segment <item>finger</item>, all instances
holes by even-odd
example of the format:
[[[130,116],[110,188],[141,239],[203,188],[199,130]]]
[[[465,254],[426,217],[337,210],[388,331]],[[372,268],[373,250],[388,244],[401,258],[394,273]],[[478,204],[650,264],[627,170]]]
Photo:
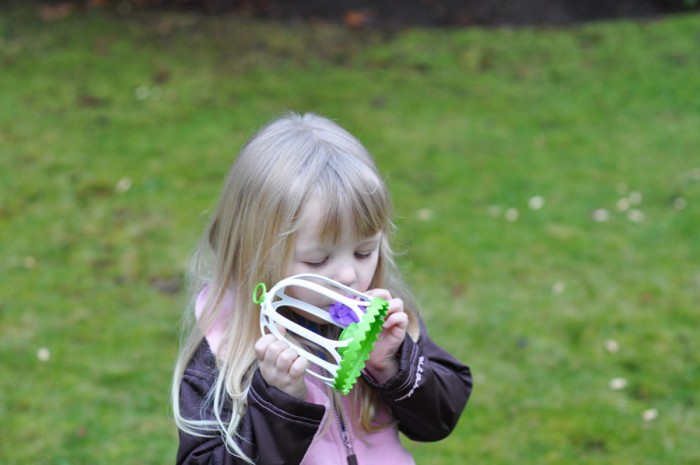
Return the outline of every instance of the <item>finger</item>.
[[[285,336],[285,335],[287,331],[285,327],[280,324],[276,322],[275,321],[275,326],[281,335],[281,336]]]
[[[388,301],[392,299],[391,293],[388,290],[384,289],[373,289],[368,291],[365,293],[373,297],[378,297]]]
[[[274,340],[268,347],[264,355],[265,362],[272,366],[276,366],[279,355],[290,346],[284,341],[280,340]]]
[[[256,341],[255,346],[254,346],[257,359],[261,362],[263,360],[269,346],[269,345],[278,340],[275,336],[271,334],[267,334]]]
[[[292,365],[299,357],[298,352],[294,349],[289,347],[279,353],[275,361],[275,367],[282,372],[287,373]]]
[[[289,368],[288,372],[290,377],[294,379],[298,379],[304,375],[309,366],[309,363],[307,359],[299,355],[294,361]]]
[[[388,301],[389,305],[388,314],[389,315],[399,312],[404,312],[404,304],[402,299],[400,298],[393,298]]]
[[[408,327],[408,315],[404,312],[398,312],[389,315],[386,319],[382,327],[386,329],[397,327],[404,330]]]

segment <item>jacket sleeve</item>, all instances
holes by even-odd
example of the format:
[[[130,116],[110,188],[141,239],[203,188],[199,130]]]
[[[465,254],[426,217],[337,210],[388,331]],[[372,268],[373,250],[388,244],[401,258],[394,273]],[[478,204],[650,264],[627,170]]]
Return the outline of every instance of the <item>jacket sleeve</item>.
[[[473,383],[470,369],[429,339],[425,325],[420,319],[420,338],[416,343],[409,337],[405,338],[400,352],[399,372],[382,386],[367,374],[363,374],[364,380],[377,391],[391,411],[398,424],[399,430],[412,440],[421,441],[435,441],[443,439],[449,435],[457,424],[471,394]]]
[[[248,397],[248,407],[238,427],[238,434],[235,438],[237,445],[257,464],[285,465],[300,464],[321,423],[325,410],[323,406],[302,401],[287,395],[275,388],[268,386],[258,371],[255,371]],[[210,365],[215,364],[213,355],[208,349],[204,361],[201,348],[186,371],[180,386],[180,404],[183,415],[191,419],[213,419],[213,412],[202,408],[216,376],[216,371],[203,369],[202,364]],[[180,430],[176,464],[238,465],[246,462],[230,453],[220,432],[214,432],[204,437],[190,435]],[[224,422],[230,419],[230,408],[226,408],[223,416]]]

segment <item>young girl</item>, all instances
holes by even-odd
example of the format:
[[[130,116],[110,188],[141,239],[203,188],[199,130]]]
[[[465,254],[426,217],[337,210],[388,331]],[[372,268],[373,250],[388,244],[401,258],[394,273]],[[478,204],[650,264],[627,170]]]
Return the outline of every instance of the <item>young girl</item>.
[[[471,370],[432,342],[411,297],[400,280],[388,240],[392,229],[390,195],[371,157],[359,141],[330,120],[311,114],[288,114],[261,129],[244,147],[231,169],[193,262],[194,284],[192,321],[176,365],[172,394],[174,414],[180,433],[177,464],[414,464],[413,458],[401,445],[397,432],[417,441],[436,441],[445,437],[453,430],[472,391]],[[310,364],[285,342],[260,332],[260,308],[252,301],[252,291],[260,281],[272,286],[283,278],[300,273],[316,273],[390,302],[381,334],[359,380],[348,396],[342,396],[305,372]],[[330,336],[337,329],[318,321],[303,323]]]

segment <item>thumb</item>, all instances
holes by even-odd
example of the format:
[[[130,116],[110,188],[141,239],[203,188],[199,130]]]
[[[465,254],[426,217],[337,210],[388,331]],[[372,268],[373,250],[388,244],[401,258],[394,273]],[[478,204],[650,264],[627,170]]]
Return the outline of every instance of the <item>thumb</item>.
[[[283,337],[286,335],[287,331],[285,327],[280,324],[276,322],[275,323],[275,327],[282,337]]]

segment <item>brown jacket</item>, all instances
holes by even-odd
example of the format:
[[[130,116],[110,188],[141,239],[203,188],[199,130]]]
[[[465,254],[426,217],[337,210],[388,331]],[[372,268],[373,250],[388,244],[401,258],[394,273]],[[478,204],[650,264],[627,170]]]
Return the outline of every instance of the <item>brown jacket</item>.
[[[364,382],[374,388],[389,408],[401,431],[409,438],[418,441],[435,441],[446,438],[455,426],[472,392],[472,378],[470,369],[438,346],[428,337],[425,326],[421,320],[421,335],[417,343],[407,337],[402,346],[399,372],[384,385],[379,385],[368,376],[363,375]],[[267,384],[256,369],[248,396],[248,406],[239,427],[239,447],[258,464],[300,464],[323,419],[326,407],[294,398]],[[205,340],[186,369],[180,388],[180,406],[185,417],[194,419],[211,418],[211,412],[201,408],[215,380],[217,372],[215,358]],[[176,464],[203,464],[230,465],[245,463],[228,452],[221,436],[196,437],[181,432]],[[230,418],[230,411],[226,411],[223,419]]]

